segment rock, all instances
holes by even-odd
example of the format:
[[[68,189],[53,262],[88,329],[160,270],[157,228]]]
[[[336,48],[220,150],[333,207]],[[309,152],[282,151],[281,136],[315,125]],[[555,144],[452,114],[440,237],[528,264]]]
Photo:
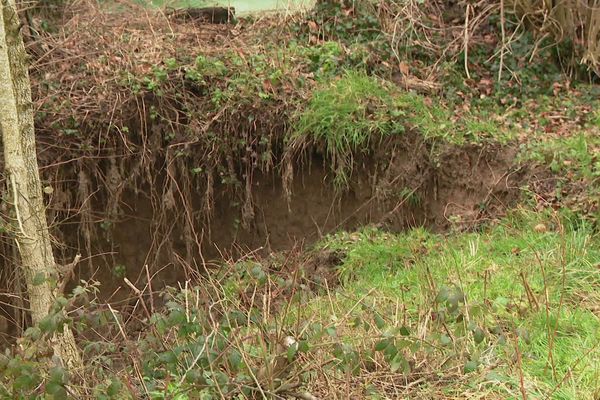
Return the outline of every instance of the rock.
[[[176,9],[169,12],[166,14],[170,17],[181,20],[195,20],[205,22],[207,23],[220,24],[228,23],[233,21],[235,17],[235,7],[205,7],[203,8],[192,8]]]

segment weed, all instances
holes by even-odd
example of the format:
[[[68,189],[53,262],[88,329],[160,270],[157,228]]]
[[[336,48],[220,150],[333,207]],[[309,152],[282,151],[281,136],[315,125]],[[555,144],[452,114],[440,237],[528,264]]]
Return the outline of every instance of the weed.
[[[318,1],[312,11],[301,25],[292,27],[298,31],[306,38],[313,41],[318,40],[333,41],[337,41],[345,43],[360,42],[372,42],[377,40],[382,35],[380,22],[377,16],[375,7],[371,4],[367,2],[355,2],[350,6],[342,2],[330,1]]]

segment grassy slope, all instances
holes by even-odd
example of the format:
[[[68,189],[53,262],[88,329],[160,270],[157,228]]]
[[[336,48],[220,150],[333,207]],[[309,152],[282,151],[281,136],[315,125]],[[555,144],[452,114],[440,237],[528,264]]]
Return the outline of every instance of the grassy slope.
[[[522,370],[524,386],[530,396],[566,399],[593,399],[599,392],[600,320],[598,313],[600,278],[597,264],[600,256],[600,240],[588,227],[572,228],[542,214],[521,212],[480,233],[440,236],[418,230],[396,235],[368,229],[352,234],[341,233],[326,240],[321,246],[344,251],[348,256],[339,269],[344,285],[338,291],[314,300],[306,316],[319,315],[321,320],[330,320],[332,315],[343,316],[356,299],[373,302],[374,307],[365,312],[357,312],[352,318],[371,320],[373,309],[388,319],[381,332],[385,332],[389,326],[407,326],[409,330],[445,348],[431,361],[434,365],[448,359],[455,361],[435,368],[450,373],[453,362],[465,363],[472,359],[478,366],[467,381],[456,378],[455,384],[446,384],[447,394],[496,392],[501,397],[520,397],[519,381]],[[466,304],[459,305],[459,312],[465,316],[463,322],[453,322],[455,315],[447,319],[447,328],[455,336],[454,343],[444,343],[445,328],[431,319],[431,314],[446,309],[443,302],[435,301],[444,286],[459,285],[466,297]],[[346,326],[343,335],[352,338],[361,337],[362,346],[376,338],[377,334]],[[470,338],[477,327],[483,330],[485,339],[477,345]],[[426,397],[430,388],[425,384],[415,395]],[[522,367],[515,362],[517,349],[522,359]],[[528,285],[536,300],[527,296],[525,285]],[[517,331],[522,337],[515,341]]]

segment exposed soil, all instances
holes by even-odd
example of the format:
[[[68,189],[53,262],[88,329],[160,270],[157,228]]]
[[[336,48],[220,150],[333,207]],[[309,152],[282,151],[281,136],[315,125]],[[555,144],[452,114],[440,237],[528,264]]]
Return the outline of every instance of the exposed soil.
[[[467,229],[498,216],[519,198],[519,187],[526,183],[530,173],[529,169],[515,165],[516,148],[512,146],[486,145],[455,146],[446,144],[436,149],[416,132],[384,140],[372,154],[357,155],[349,189],[340,193],[334,189],[328,163],[317,150],[295,161],[290,198],[286,197],[281,173],[275,168],[270,173],[255,171],[245,198],[234,194],[226,184],[215,182],[213,208],[208,224],[199,223],[207,192],[195,190],[187,208],[165,204],[165,195],[159,201],[138,188],[126,187],[121,189],[118,217],[110,227],[101,228],[102,219],[89,222],[92,230],[82,229],[80,224],[59,224],[56,234],[65,242],[58,253],[66,263],[79,251],[87,261],[80,263],[73,283],[92,278],[101,282],[100,299],[116,302],[131,299],[131,289],[124,284],[119,269],[138,287],[143,287],[151,276],[153,290],[177,283],[216,266],[222,259],[234,259],[249,252],[260,256],[297,247],[306,247],[324,235],[341,229],[350,230],[371,224],[396,232],[416,225],[443,232],[451,223],[455,227]],[[91,207],[100,210],[109,210],[112,206],[99,200]],[[94,254],[86,254],[86,242],[91,240]],[[110,177],[110,163],[106,163],[102,175]],[[189,217],[194,224],[182,224]],[[0,327],[7,331],[6,321]],[[244,216],[254,216],[244,221]]]
[[[123,210],[128,210],[114,226],[102,250],[114,253],[112,257],[97,258],[93,263],[94,277],[102,282],[104,295],[112,294],[123,282],[114,275],[114,265],[124,265],[131,282],[147,281],[144,265],[149,265],[150,273],[160,271],[153,279],[153,286],[173,285],[194,273],[215,265],[215,260],[235,258],[248,253],[263,255],[313,243],[324,235],[342,229],[351,230],[371,223],[394,232],[416,226],[424,226],[436,231],[445,230],[451,223],[457,227],[467,229],[499,215],[518,199],[520,186],[526,181],[528,170],[514,165],[516,149],[510,146],[449,146],[436,152],[415,133],[383,143],[380,151],[358,161],[349,190],[337,193],[331,183],[330,172],[319,154],[313,154],[297,166],[292,183],[292,196],[287,201],[280,174],[255,173],[252,179],[252,219],[245,227],[241,219],[244,206],[221,184],[215,185],[214,210],[208,225],[195,227],[196,240],[202,248],[190,248],[185,227],[177,225],[177,218],[168,218],[157,224],[160,215],[149,199],[132,191],[123,196]],[[195,213],[203,203],[202,195],[196,194],[192,200]],[[82,266],[79,277],[90,278],[90,270]]]

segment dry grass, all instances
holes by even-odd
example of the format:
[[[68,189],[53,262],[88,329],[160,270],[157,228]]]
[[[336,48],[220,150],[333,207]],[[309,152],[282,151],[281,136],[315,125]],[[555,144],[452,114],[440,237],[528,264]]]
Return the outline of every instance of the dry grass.
[[[69,5],[65,12],[64,23],[60,25],[58,33],[46,36],[38,46],[45,52],[38,55],[31,67],[37,111],[49,112],[48,102],[59,101],[55,114],[48,114],[46,119],[51,119],[52,124],[59,125],[74,117],[81,124],[93,125],[99,123],[105,126],[122,125],[150,106],[143,102],[145,97],[132,92],[132,88],[126,86],[128,74],[137,79],[152,73],[154,67],[163,65],[166,59],[197,54],[218,54],[230,49],[249,49],[240,30],[253,31],[254,27],[234,27],[227,25],[184,23],[174,23],[164,13],[138,6],[131,2],[123,1],[111,6],[114,10],[103,9],[95,2],[83,0]]]
[[[599,76],[600,74],[600,4],[596,1],[587,1],[570,0],[558,2],[512,0],[507,2],[507,8],[513,11],[537,33],[540,39],[551,38],[557,43],[570,41],[573,47],[573,56],[577,58],[574,63],[580,63],[586,65]]]

